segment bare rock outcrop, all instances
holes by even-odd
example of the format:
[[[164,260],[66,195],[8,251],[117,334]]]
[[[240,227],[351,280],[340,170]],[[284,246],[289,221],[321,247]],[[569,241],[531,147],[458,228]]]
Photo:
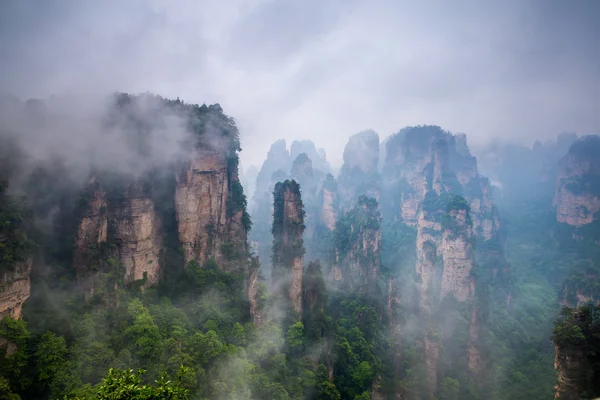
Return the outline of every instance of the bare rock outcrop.
[[[468,300],[472,300],[474,293],[474,286],[473,277],[471,274],[474,262],[474,255],[472,247],[473,239],[471,229],[472,224],[470,218],[468,208],[451,208],[448,213],[442,237],[442,240],[438,251],[443,260],[443,272],[441,286],[441,299],[450,293],[460,302],[464,302]]]
[[[247,289],[249,304],[249,310],[255,326],[260,327],[263,325],[263,311],[262,296],[264,295],[261,291],[260,268],[258,257],[253,257],[251,263],[247,280]]]
[[[304,219],[305,213],[298,183],[293,180],[287,180],[276,184],[274,192],[274,213],[272,233],[274,237],[273,244],[273,259],[272,284],[274,289],[282,299],[286,299],[289,303],[291,310],[298,321],[302,315],[302,284],[304,263],[303,258],[305,250],[303,245]]]
[[[133,183],[124,188],[113,188],[107,189],[96,178],[92,178],[86,191],[89,195],[84,214],[80,219],[75,239],[74,263],[79,281],[85,290],[94,290],[97,275],[111,258],[117,260],[122,268],[124,281],[127,285],[138,280],[143,288],[155,285],[158,281],[161,273],[159,254],[162,247],[162,225],[155,209],[154,202],[149,193],[144,193],[141,183]]]
[[[553,202],[556,212],[557,221],[575,227],[580,227],[591,223],[600,219],[600,136],[585,136],[572,144],[568,153],[560,160],[557,176],[556,189]]]
[[[243,195],[236,168],[230,166],[224,153],[212,150],[199,150],[192,160],[188,163],[178,175],[175,193],[175,204],[180,242],[184,250],[184,257],[186,264],[193,260],[203,265],[212,256],[223,268],[230,269],[235,268],[234,261],[241,259],[246,250],[246,230],[243,223],[244,211],[239,205],[239,197]]]
[[[557,379],[555,387],[555,399],[565,400],[586,399],[594,399],[600,396],[600,370],[598,366],[599,359],[598,352],[599,347],[598,340],[597,316],[600,312],[600,306],[590,304],[576,309],[563,309],[560,319],[556,321],[552,337],[555,347],[555,362],[554,366],[557,373]]]
[[[32,268],[32,259],[28,258],[15,264],[12,271],[6,271],[1,275],[0,284],[0,319],[6,316],[9,316],[14,319],[20,319],[23,303],[29,298],[31,289],[30,276]]]

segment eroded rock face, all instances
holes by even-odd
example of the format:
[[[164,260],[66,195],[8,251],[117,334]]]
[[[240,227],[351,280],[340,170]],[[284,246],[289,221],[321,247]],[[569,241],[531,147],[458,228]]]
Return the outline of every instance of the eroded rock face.
[[[33,264],[31,258],[24,261],[16,263],[13,271],[8,271],[3,273],[0,280],[0,319],[6,316],[9,316],[14,319],[19,319],[21,316],[22,304],[29,298],[31,289],[30,276]]]
[[[470,218],[466,209],[450,210],[449,215],[450,219],[455,222],[455,227],[444,229],[440,246],[438,250],[443,260],[443,271],[441,289],[441,297],[451,294],[460,302],[464,302],[473,298],[474,292],[474,284],[471,272],[474,262],[474,255],[472,247],[472,238]]]
[[[475,282],[472,273],[475,257],[473,250],[473,234],[467,201],[458,202],[459,207],[449,208],[442,219],[439,215],[440,211],[421,209],[417,218],[416,263],[415,268],[419,278],[419,306],[421,318],[428,318],[438,312],[440,305],[446,297],[450,296],[460,303],[470,303],[474,300],[475,290]],[[427,335],[425,339],[424,357],[427,368],[428,387],[432,396],[437,388],[440,339],[437,335]],[[476,314],[472,314],[469,327],[470,337],[467,354],[464,355],[473,374],[477,374],[480,368],[478,344],[480,325]],[[437,330],[436,324],[430,323],[427,328],[431,331]]]
[[[450,329],[464,329],[470,334],[464,354],[460,354],[473,376],[479,376],[483,368],[480,334],[485,314],[476,307],[477,276],[473,273],[477,256],[475,243],[486,243],[486,260],[494,260],[498,265],[485,264],[485,268],[506,270],[500,223],[497,210],[492,201],[491,185],[487,179],[478,175],[476,158],[471,155],[464,134],[453,135],[434,126],[405,128],[386,141],[386,158],[382,167],[382,201],[386,219],[397,221],[404,226],[416,227],[415,270],[417,276],[418,318],[423,321],[423,355],[427,371],[429,394],[434,395],[438,389],[438,368],[442,354],[439,350],[448,338],[438,333]],[[461,312],[465,325],[455,325],[455,321],[450,319],[442,323],[449,325],[440,330],[439,321],[444,321],[445,315]],[[488,252],[494,252],[494,257],[489,256]]]
[[[83,214],[79,222],[75,239],[74,263],[79,281],[85,291],[94,290],[98,273],[117,266],[108,264],[115,259],[123,269],[124,283],[129,284],[135,282],[145,288],[157,284],[162,273],[160,253],[165,249],[163,228],[167,222],[176,225],[180,245],[183,249],[185,266],[192,260],[202,264],[213,256],[222,269],[243,268],[243,263],[236,264],[245,253],[246,233],[243,221],[244,209],[241,205],[236,209],[229,203],[234,202],[234,184],[239,185],[238,197],[242,195],[236,169],[228,164],[224,154],[216,151],[200,150],[177,174],[151,178],[142,177],[134,179],[125,177],[109,180],[103,173],[91,179],[86,190],[87,194]],[[157,198],[162,202],[169,201],[170,206],[161,205],[175,210],[174,220],[163,221],[164,218],[173,218],[173,214],[157,208]]]
[[[600,219],[600,162],[600,136],[586,136],[577,141],[570,147],[569,151],[561,160],[559,164],[555,194],[553,202],[556,210],[557,221],[575,227],[580,227]]]
[[[386,157],[382,173],[387,192],[401,192],[398,211],[404,223],[414,227],[417,223],[419,208],[430,190],[439,195],[444,192],[462,195],[471,205],[471,216],[473,220],[475,233],[482,235],[487,241],[494,236],[500,225],[496,209],[492,203],[491,186],[488,179],[481,177],[478,173],[476,160],[469,151],[464,134],[453,135],[434,126],[406,128],[389,138],[386,145]]]
[[[135,281],[142,281],[142,287],[148,287],[157,283],[161,274],[159,254],[162,247],[162,224],[156,213],[154,203],[149,194],[145,194],[139,185],[133,184],[117,197],[111,197],[94,177],[87,190],[91,195],[86,207],[85,214],[81,217],[75,239],[74,263],[79,280],[83,285],[85,290],[93,289],[95,285],[95,275],[109,258],[117,259],[124,269],[124,283],[131,283]]]
[[[260,273],[259,268],[260,267],[258,258],[254,257],[250,266],[247,282],[247,289],[250,314],[256,327],[261,327],[263,323],[261,300],[259,273]]]
[[[206,262],[210,257],[218,254],[219,245],[223,243],[227,228],[227,212],[228,178],[226,158],[222,153],[211,151],[202,151],[177,175],[177,185],[175,193],[175,203],[180,243],[184,249],[184,257],[186,264],[194,260],[201,264]]]
[[[321,215],[321,219],[325,226],[331,231],[335,230],[336,217],[335,219],[336,211],[335,205],[336,203],[337,192],[326,187],[323,187],[322,192],[322,200]]]
[[[557,383],[555,387],[555,399],[566,400],[577,400],[581,399],[582,392],[585,386],[584,379],[584,371],[589,370],[590,366],[582,348],[572,347],[563,347],[555,344],[555,361],[554,366],[557,373]]]
[[[274,237],[273,246],[273,262],[272,285],[282,298],[287,299],[295,316],[299,320],[302,315],[302,284],[304,260],[303,262],[304,249],[302,236],[304,231],[304,210],[298,183],[294,180],[277,183],[274,192],[274,216],[272,233]]]
[[[115,238],[119,244],[119,258],[125,269],[125,282],[131,282],[145,279],[145,286],[151,286],[157,284],[161,273],[159,255],[162,245],[162,235],[161,222],[156,213],[153,200],[147,198],[139,197],[128,200],[126,208],[119,210],[120,215],[116,227]]]

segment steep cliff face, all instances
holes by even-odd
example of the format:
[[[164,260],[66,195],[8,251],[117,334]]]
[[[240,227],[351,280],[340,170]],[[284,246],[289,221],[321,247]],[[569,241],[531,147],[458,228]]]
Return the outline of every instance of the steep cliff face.
[[[600,162],[600,136],[586,136],[577,141],[570,147],[569,151],[560,161],[557,177],[555,194],[553,202],[556,210],[557,221],[578,228],[592,223],[600,219]]]
[[[343,155],[343,165],[338,178],[339,183],[340,205],[341,209],[346,211],[353,207],[358,198],[363,195],[379,200],[379,176],[378,172],[379,152],[379,137],[377,133],[371,130],[367,130],[351,136],[345,147]]]
[[[271,145],[266,159],[263,163],[256,179],[255,190],[251,203],[250,213],[253,223],[253,228],[249,234],[249,238],[252,251],[258,255],[261,261],[261,267],[266,276],[270,277],[272,271],[271,254],[272,236],[271,231],[273,220],[273,205],[272,196],[275,184],[288,178],[289,168],[291,162],[289,153],[285,139],[281,139],[276,141]]]
[[[86,186],[79,201],[80,218],[74,239],[75,245],[73,260],[79,282],[86,291],[93,290],[99,283],[100,272],[113,273],[119,269],[114,278],[144,288],[155,285],[163,273],[164,253],[182,249],[184,267],[193,261],[202,265],[212,258],[226,271],[243,270],[246,262],[246,235],[250,222],[246,209],[246,199],[238,175],[238,163],[239,139],[237,129],[231,120],[223,114],[220,106],[192,106],[179,102],[163,101],[157,117],[172,118],[172,112],[180,119],[189,123],[190,131],[185,143],[189,147],[180,149],[180,159],[172,162],[160,161],[149,165],[145,171],[121,172],[106,166],[95,168],[91,179]],[[121,118],[132,118],[141,129],[127,133],[141,141],[132,151],[145,151],[151,136],[145,127],[151,123],[128,108],[124,106],[124,111],[117,107],[124,116],[115,117],[116,124],[122,124]],[[126,104],[135,104],[139,99],[127,98]],[[165,227],[169,229],[169,243],[167,246]],[[128,124],[124,127],[118,125],[120,129],[130,129]]]
[[[343,282],[344,287],[351,289],[357,289],[364,293],[377,294],[377,282],[380,278],[381,259],[380,255],[381,247],[381,217],[376,200],[363,195],[359,197],[355,207],[343,215],[338,222],[335,233],[335,238],[337,261],[330,273],[330,279]]]
[[[30,295],[30,277],[33,261],[33,256],[27,235],[26,217],[21,205],[8,192],[8,184],[2,179],[7,170],[0,170],[0,319],[7,315],[15,319],[20,319],[22,306]],[[0,167],[6,167],[2,156],[0,158]]]
[[[296,140],[292,142],[290,149],[290,156],[291,160],[295,160],[300,154],[305,153],[312,162],[314,169],[321,171],[324,173],[331,173],[332,171],[331,167],[326,157],[324,149],[317,149],[313,141],[307,140]]]
[[[322,186],[321,193],[320,219],[330,232],[335,229],[337,208],[338,204],[337,193],[337,184],[332,176],[328,175]]]
[[[92,178],[86,193],[91,194],[87,201],[85,213],[80,220],[75,239],[74,264],[79,279],[85,289],[93,289],[96,284],[95,279],[97,272],[103,269],[108,259],[116,259],[124,270],[124,281],[127,285],[139,280],[142,287],[148,287],[157,283],[161,274],[159,254],[162,247],[162,235],[161,222],[156,213],[154,203],[149,193],[145,193],[140,184],[132,184],[127,188],[112,188],[107,190],[96,178]]]
[[[478,344],[481,321],[478,320],[478,313],[473,304],[475,296],[475,279],[473,268],[475,263],[474,238],[468,203],[462,197],[446,194],[439,197],[432,194],[428,195],[420,210],[417,221],[417,233],[416,248],[417,260],[415,268],[420,284],[418,288],[420,314],[430,320],[426,329],[424,353],[429,394],[433,395],[437,391],[440,357],[440,346],[452,341],[452,332],[459,328],[455,326],[455,321],[445,322],[450,314],[457,313],[459,308],[453,306],[448,308],[448,304],[465,304],[472,308],[471,314],[463,316],[468,327],[468,343],[463,356],[471,373],[478,374],[480,365]],[[445,326],[446,336],[435,334],[441,326]]]
[[[485,365],[481,349],[482,327],[486,322],[486,311],[478,296],[484,296],[485,291],[476,292],[479,278],[475,265],[479,265],[486,274],[501,270],[507,272],[508,268],[504,255],[504,239],[497,210],[492,201],[491,185],[487,179],[478,175],[476,158],[469,151],[464,134],[454,135],[433,126],[406,128],[386,140],[386,158],[382,167],[382,207],[387,224],[384,231],[387,236],[402,238],[403,243],[410,244],[408,237],[416,233],[414,240],[415,254],[413,267],[417,277],[414,287],[418,305],[412,309],[408,303],[403,306],[409,316],[413,314],[422,330],[423,371],[427,384],[426,394],[433,396],[440,390],[439,379],[448,373],[444,368],[450,358],[472,377],[481,376]],[[391,278],[401,282],[409,278],[403,270],[411,258],[397,253],[393,258],[386,254],[386,268],[391,269]],[[395,342],[401,343],[403,338],[401,333],[391,334]],[[455,344],[456,336],[463,338],[460,345]],[[413,288],[405,286],[404,291],[409,292]],[[388,244],[386,249],[392,249],[393,244]],[[390,310],[397,308],[390,304]]]
[[[304,223],[305,214],[298,183],[293,180],[287,180],[284,182],[280,182],[275,186],[274,195],[273,246],[273,252],[272,261],[273,265],[272,282],[274,289],[282,298],[287,300],[296,320],[300,319],[302,315],[302,284],[304,261],[303,262],[304,249],[302,236],[305,228]]]
[[[285,139],[279,139],[271,145],[266,159],[261,167],[257,177],[256,186],[256,195],[261,196],[263,192],[268,191],[271,183],[271,178],[274,173],[279,170],[288,171],[291,163],[290,156]]]
[[[19,319],[21,316],[21,312],[23,304],[30,296],[31,289],[30,276],[32,268],[32,259],[26,259],[15,264],[12,270],[3,272],[0,278],[0,319],[6,316],[9,316],[14,319]]]
[[[212,150],[201,150],[197,154],[178,176],[175,194],[175,203],[180,241],[184,249],[185,262],[195,261],[204,264],[209,258],[214,257],[218,263],[228,269],[234,268],[233,261],[241,259],[240,255],[246,252],[246,230],[243,223],[244,211],[235,197],[242,195],[236,168],[229,165],[225,154]]]
[[[478,175],[476,158],[469,151],[464,134],[453,135],[435,126],[405,128],[388,139],[386,149],[386,158],[382,171],[387,192],[400,192],[400,199],[395,206],[405,224],[416,226],[420,206],[428,192],[432,191],[439,195],[444,192],[461,195],[467,199],[471,206],[471,215],[474,223],[473,228],[487,240],[491,239],[499,228],[497,212],[492,202],[491,186],[488,179]]]
[[[555,345],[555,367],[557,374],[557,380],[555,388],[555,398],[563,400],[592,399],[600,396],[600,357],[598,353],[600,346],[600,335],[598,317],[600,313],[600,306],[589,305],[575,309],[563,309],[562,314],[563,318],[557,321],[554,328],[552,339]]]
[[[569,148],[579,137],[574,133],[564,133],[552,140],[548,140],[543,143],[537,141],[531,148],[512,143],[494,142],[476,150],[479,172],[489,178],[495,189],[495,200],[510,207],[515,203],[527,200],[539,201],[548,204],[554,194],[556,178],[559,161],[568,152]]]
[[[263,297],[265,294],[262,287],[262,282],[260,274],[260,265],[258,257],[253,257],[250,266],[247,281],[247,289],[249,304],[249,310],[255,326],[260,327],[263,325],[263,313],[264,301]]]
[[[474,292],[474,286],[473,277],[471,274],[474,262],[473,243],[473,238],[471,230],[472,223],[470,219],[469,210],[463,202],[463,208],[456,208],[461,206],[450,205],[448,213],[443,222],[444,228],[439,251],[444,263],[441,288],[441,298],[451,294],[460,302],[464,302],[473,298]]]
[[[584,385],[584,378],[583,380],[584,371],[590,368],[582,348],[566,348],[556,345],[555,352],[556,353],[554,366],[557,373],[557,382],[555,388],[555,399],[568,400],[580,400]]]

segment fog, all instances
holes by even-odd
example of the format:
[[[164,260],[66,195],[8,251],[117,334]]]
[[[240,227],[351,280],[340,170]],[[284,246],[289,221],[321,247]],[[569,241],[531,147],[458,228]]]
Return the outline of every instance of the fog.
[[[72,0],[5,0],[0,7],[0,91],[12,93],[22,99],[77,93],[150,92],[195,103],[220,103],[228,115],[235,117],[242,136],[242,165],[260,165],[271,143],[278,138],[314,140],[317,147],[324,147],[334,168],[341,164],[343,144],[352,133],[371,128],[379,132],[382,139],[406,125],[437,124],[450,131],[466,133],[472,146],[494,137],[532,143],[534,139],[553,137],[564,130],[590,134],[600,130],[600,53],[597,46],[600,41],[600,3],[593,0],[571,2],[534,0],[492,2],[462,1],[313,1],[228,0],[223,2],[143,0],[84,2]]]

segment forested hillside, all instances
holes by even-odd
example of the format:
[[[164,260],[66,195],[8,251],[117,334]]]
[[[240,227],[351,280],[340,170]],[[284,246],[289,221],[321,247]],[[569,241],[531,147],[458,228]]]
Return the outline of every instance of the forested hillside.
[[[68,98],[22,101],[6,97],[0,107],[0,399],[353,399],[573,399],[598,397],[598,337],[600,185],[600,138],[570,135],[530,148],[498,142],[472,155],[465,135],[453,134],[437,126],[405,127],[383,141],[371,129],[352,136],[345,145],[340,173],[335,177],[324,151],[308,140],[274,142],[255,179],[250,207],[238,169],[243,134],[218,104],[199,106],[148,94],[135,96],[121,93],[91,104]]]

